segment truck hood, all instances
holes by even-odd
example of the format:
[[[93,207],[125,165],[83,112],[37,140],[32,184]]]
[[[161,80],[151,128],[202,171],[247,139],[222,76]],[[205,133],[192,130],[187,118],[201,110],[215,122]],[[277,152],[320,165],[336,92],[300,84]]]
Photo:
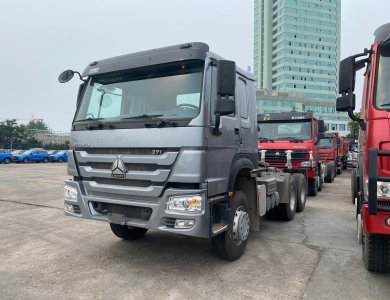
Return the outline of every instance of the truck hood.
[[[311,141],[298,142],[280,141],[274,141],[272,142],[258,142],[258,149],[261,150],[301,150],[312,151],[314,147],[313,142]]]

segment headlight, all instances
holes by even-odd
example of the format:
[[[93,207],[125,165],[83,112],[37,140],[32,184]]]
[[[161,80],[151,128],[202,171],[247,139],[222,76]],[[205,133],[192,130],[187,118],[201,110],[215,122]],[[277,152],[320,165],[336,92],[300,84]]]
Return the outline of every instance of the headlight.
[[[311,167],[311,162],[309,161],[305,161],[301,163],[301,167]]]
[[[64,188],[64,199],[70,201],[77,201],[77,195],[78,193],[76,188],[66,185]]]
[[[377,197],[383,197],[390,198],[390,183],[386,182],[377,181]]]
[[[202,209],[202,204],[203,196],[201,195],[188,195],[184,196],[177,196],[169,197],[167,204],[167,209],[171,211],[192,212],[200,212]]]

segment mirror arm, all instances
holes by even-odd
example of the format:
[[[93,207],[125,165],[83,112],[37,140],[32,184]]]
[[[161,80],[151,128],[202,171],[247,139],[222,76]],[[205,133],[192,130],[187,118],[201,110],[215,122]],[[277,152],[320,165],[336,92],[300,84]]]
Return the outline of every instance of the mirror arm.
[[[213,130],[213,135],[219,136],[223,133],[219,130],[220,122],[220,113],[215,113],[215,126]]]
[[[354,115],[353,110],[351,107],[349,110],[348,108],[348,116],[354,121],[358,122],[359,126],[363,129],[361,130],[366,130],[366,124],[363,119],[358,118]]]
[[[77,73],[81,81],[86,82],[88,81],[85,79],[83,79],[82,75],[77,71],[73,71],[76,75]]]

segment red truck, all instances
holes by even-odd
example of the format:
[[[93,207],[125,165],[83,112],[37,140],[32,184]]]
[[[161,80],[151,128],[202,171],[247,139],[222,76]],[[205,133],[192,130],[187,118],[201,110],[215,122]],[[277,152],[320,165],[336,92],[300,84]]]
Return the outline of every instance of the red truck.
[[[310,196],[316,196],[318,191],[321,191],[324,178],[323,175],[323,169],[320,158],[319,147],[319,134],[324,133],[324,121],[319,119],[310,112],[287,112],[283,113],[273,113],[259,114],[257,119],[259,128],[258,137],[259,162],[275,168],[283,172],[301,174],[295,178],[300,181],[298,185],[300,188],[298,195],[298,203],[304,203],[307,191]]]
[[[390,24],[385,24],[375,31],[375,40],[370,49],[365,49],[363,53],[357,54],[346,58],[340,62],[339,91],[341,95],[337,100],[336,110],[348,112],[349,117],[359,124],[359,149],[358,167],[353,169],[351,178],[352,196],[356,198],[356,208],[358,235],[358,240],[362,244],[363,260],[368,270],[379,272],[390,272],[390,266],[390,127]],[[356,71],[365,67],[363,94],[361,104],[361,118],[356,117],[353,112],[355,108],[355,96],[354,92]]]
[[[325,173],[324,177],[326,182],[330,183],[333,182],[336,175],[337,169],[337,152],[338,154],[337,140],[335,135],[330,133],[325,133],[320,140],[319,147],[320,147],[319,151],[321,156],[321,160],[325,166]]]
[[[335,136],[336,140],[337,147],[336,150],[336,166],[335,164],[336,170],[336,174],[342,174],[343,169],[346,169],[347,164],[348,152],[348,147],[346,152],[345,147],[344,142],[345,144],[344,137],[340,136],[338,132],[327,132],[328,134],[332,134]]]

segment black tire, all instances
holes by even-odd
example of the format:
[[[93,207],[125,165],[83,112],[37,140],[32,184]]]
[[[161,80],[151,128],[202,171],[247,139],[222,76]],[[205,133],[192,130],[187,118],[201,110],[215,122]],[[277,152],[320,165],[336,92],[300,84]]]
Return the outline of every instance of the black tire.
[[[294,176],[290,176],[289,187],[289,203],[281,203],[275,208],[276,214],[279,220],[288,221],[294,219],[295,213],[297,209],[297,187],[296,182],[293,177]]]
[[[110,227],[113,233],[118,237],[127,240],[136,240],[141,238],[145,235],[148,230],[148,229],[136,227],[131,227],[129,226],[116,224],[110,223]]]
[[[61,163],[64,162],[64,159],[60,157],[58,161]]]
[[[342,169],[343,169],[342,165],[342,161],[339,161],[338,163],[337,170],[337,174],[340,175],[342,174]]]
[[[363,260],[368,271],[379,272],[383,273],[390,271],[390,236],[388,235],[365,234],[363,238],[362,249],[363,253]]]
[[[30,163],[30,159],[28,158],[24,158],[23,161],[25,164]]]
[[[323,185],[323,176],[321,167],[318,168],[318,174],[319,172],[318,176],[319,180],[318,178],[319,181],[318,186],[318,191],[322,191]]]
[[[249,234],[249,214],[248,216],[249,208],[247,198],[245,194],[241,191],[234,191],[231,208],[230,207],[229,225],[229,229],[222,233],[211,239],[213,251],[220,257],[226,260],[233,261],[241,257],[245,250]],[[243,233],[241,236],[240,232]]]
[[[50,160],[46,157],[42,159],[44,160],[43,161],[44,163],[48,163],[49,161]]]
[[[348,160],[344,160],[343,163],[343,170],[346,170],[348,166],[347,161]]]
[[[326,176],[325,181],[328,183],[332,183],[334,180],[334,164],[333,162],[329,162],[326,166],[327,173]]]
[[[4,164],[8,164],[11,163],[11,159],[7,157],[3,160]]]
[[[355,199],[357,196],[358,191],[357,188],[357,168],[353,168],[351,174],[351,196],[352,204],[355,204]]]
[[[302,174],[294,174],[291,176],[293,176],[296,183],[297,193],[297,206],[296,210],[297,212],[301,212],[304,210],[306,202],[307,191],[306,184],[306,179],[304,175]]]
[[[318,187],[317,180],[315,179],[309,178],[308,181],[308,194],[311,196],[317,196],[318,191]]]

